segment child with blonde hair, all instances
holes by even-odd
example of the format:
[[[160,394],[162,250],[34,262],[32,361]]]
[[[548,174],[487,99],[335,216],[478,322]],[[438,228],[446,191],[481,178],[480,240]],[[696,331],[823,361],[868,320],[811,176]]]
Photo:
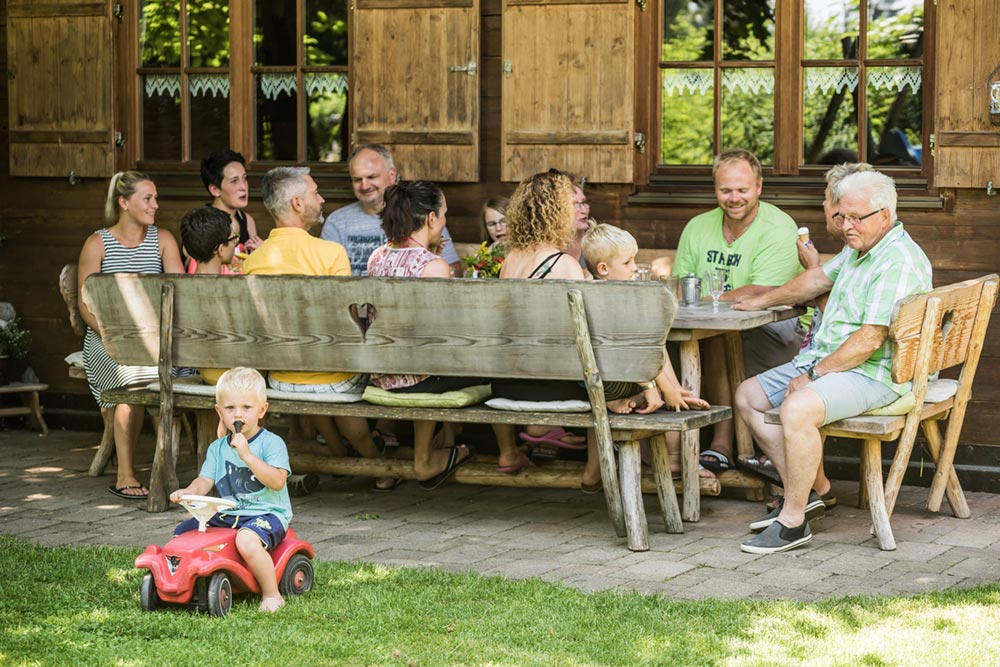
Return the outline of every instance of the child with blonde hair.
[[[263,428],[259,423],[268,409],[265,380],[259,371],[238,366],[223,373],[216,385],[216,410],[227,433],[211,444],[199,474],[189,485],[170,494],[170,501],[178,502],[183,494],[206,495],[215,487],[220,497],[236,501],[237,506],[214,515],[208,522],[209,526],[237,528],[236,546],[261,588],[262,598],[259,610],[273,612],[284,606],[270,553],[284,539],[292,514],[286,481],[291,469],[284,439]],[[175,536],[198,528],[198,520],[193,518],[180,523],[174,531]]]

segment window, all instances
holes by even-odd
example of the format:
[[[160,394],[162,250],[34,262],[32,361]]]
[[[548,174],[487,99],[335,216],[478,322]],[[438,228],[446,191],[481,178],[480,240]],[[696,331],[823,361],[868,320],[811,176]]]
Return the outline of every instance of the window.
[[[229,6],[217,0],[181,0],[177,2],[139,1],[137,78],[139,159],[145,162],[198,161],[207,151],[231,145],[251,159],[302,162],[343,162],[347,151],[348,59],[347,0],[256,0]]]
[[[660,165],[707,165],[720,149],[741,146],[753,151],[777,173],[796,174],[801,166],[835,163],[860,155],[873,164],[919,168],[924,142],[924,0],[806,0],[776,3],[772,0],[662,0],[662,29],[659,59],[660,81]]]

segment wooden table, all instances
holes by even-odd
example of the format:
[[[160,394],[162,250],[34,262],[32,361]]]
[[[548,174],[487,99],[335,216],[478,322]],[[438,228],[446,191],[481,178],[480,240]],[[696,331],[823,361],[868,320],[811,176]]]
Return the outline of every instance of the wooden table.
[[[701,365],[699,340],[724,335],[729,384],[734,396],[737,388],[744,379],[744,365],[742,345],[742,332],[775,322],[800,316],[806,309],[783,306],[764,311],[733,311],[729,302],[721,302],[719,311],[713,311],[710,300],[695,307],[681,306],[666,339],[680,343],[680,380],[697,395],[701,395]],[[685,521],[698,521],[700,517],[700,494],[698,490],[699,429],[682,433],[682,470],[684,491],[682,516]],[[763,482],[755,477],[749,477],[733,469],[718,475],[721,485],[749,489],[752,497],[762,498]],[[749,429],[734,410],[735,456],[753,455],[753,442]]]

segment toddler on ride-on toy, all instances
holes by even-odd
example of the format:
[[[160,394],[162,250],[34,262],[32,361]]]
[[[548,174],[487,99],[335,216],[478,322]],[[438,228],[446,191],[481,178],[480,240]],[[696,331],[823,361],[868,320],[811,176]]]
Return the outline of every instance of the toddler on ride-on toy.
[[[183,495],[205,496],[215,486],[223,499],[235,501],[235,507],[218,512],[207,521],[207,526],[236,528],[235,545],[259,586],[262,597],[259,610],[273,612],[284,606],[275,568],[277,561],[268,553],[280,545],[285,538],[292,512],[285,480],[291,471],[285,441],[258,425],[267,409],[265,380],[256,370],[240,367],[224,372],[216,386],[216,410],[224,427],[230,433],[211,443],[198,477],[185,488],[174,491],[169,498],[174,502],[180,502]],[[175,535],[198,529],[199,519],[193,518],[178,524]],[[312,549],[306,544],[305,554],[312,556]]]

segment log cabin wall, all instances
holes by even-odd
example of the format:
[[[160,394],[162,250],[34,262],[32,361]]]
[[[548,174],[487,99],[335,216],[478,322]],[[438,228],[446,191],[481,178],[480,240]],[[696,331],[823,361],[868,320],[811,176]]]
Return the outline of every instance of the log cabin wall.
[[[100,417],[84,383],[68,378],[64,357],[82,346],[71,330],[56,281],[62,265],[76,261],[85,237],[102,225],[102,209],[107,183],[105,178],[84,178],[72,185],[67,178],[30,178],[10,176],[10,126],[7,77],[0,77],[0,232],[6,237],[0,250],[0,301],[11,301],[34,337],[28,363],[51,389],[43,401],[53,422],[72,423],[70,419],[86,413],[95,427]],[[943,206],[931,209],[907,208],[899,212],[913,238],[924,248],[933,263],[936,286],[996,271],[1000,265],[1000,198],[987,196],[985,186],[977,189],[941,189]],[[482,0],[481,11],[479,178],[477,183],[443,185],[449,202],[449,227],[456,242],[480,241],[479,207],[488,196],[511,193],[514,184],[501,181],[501,0]],[[643,248],[675,248],[685,221],[712,206],[710,182],[707,178],[690,186],[682,201],[696,203],[676,203],[672,194],[650,197],[634,196],[633,185],[596,185],[587,190],[595,219],[620,225],[634,234]],[[1000,397],[1000,321],[995,313],[981,363],[956,462],[967,489],[997,488],[992,484],[1000,475],[1000,431],[995,406]],[[192,173],[154,173],[161,198],[157,224],[179,236],[178,223],[183,212],[207,201],[198,174]],[[801,224],[809,226],[821,253],[839,250],[825,235],[821,208],[822,188],[814,187],[791,205],[773,199]],[[318,173],[316,178],[327,201],[327,212],[354,200],[347,177]],[[273,226],[258,197],[260,172],[251,171],[251,210],[263,235]],[[0,70],[7,71],[7,0],[0,0]],[[417,177],[404,163],[401,168],[404,177]],[[768,200],[768,183],[765,178],[763,199]]]

